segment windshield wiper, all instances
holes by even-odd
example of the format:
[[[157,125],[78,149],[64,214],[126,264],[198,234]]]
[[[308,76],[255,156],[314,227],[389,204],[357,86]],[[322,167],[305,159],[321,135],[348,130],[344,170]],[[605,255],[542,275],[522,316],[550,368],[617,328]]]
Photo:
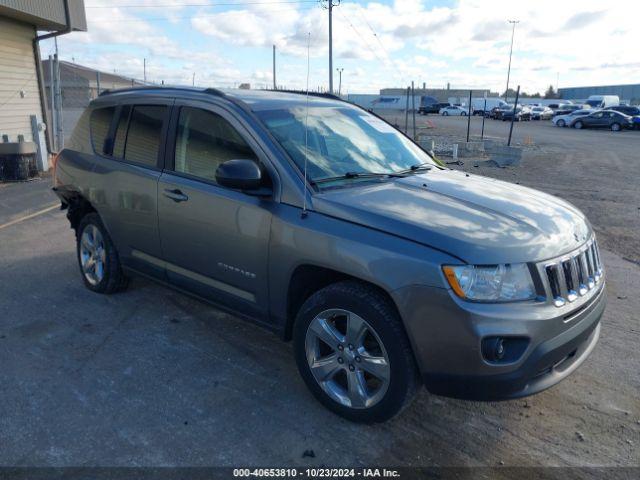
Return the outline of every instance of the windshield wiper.
[[[390,172],[386,173],[364,172],[347,172],[342,175],[311,180],[310,183],[314,184],[329,183],[335,181],[345,180],[352,179],[356,179],[395,177],[405,177],[407,172]]]
[[[413,165],[408,169],[397,172],[394,172],[400,175],[404,175],[414,173],[420,171],[428,171],[432,169],[433,168],[433,164],[429,162],[426,162],[415,165]]]

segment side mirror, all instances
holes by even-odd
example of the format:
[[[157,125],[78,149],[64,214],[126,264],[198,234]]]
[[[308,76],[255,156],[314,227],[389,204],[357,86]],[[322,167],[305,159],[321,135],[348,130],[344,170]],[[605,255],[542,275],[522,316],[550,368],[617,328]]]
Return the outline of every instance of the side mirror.
[[[262,182],[262,174],[258,165],[254,160],[242,159],[235,159],[224,162],[218,166],[215,175],[217,183],[228,188],[251,191],[260,189]]]

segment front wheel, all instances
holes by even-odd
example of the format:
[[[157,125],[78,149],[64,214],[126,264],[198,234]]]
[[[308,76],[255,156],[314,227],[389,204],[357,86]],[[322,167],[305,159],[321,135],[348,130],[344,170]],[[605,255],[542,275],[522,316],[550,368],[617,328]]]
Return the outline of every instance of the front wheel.
[[[611,128],[612,131],[617,132],[621,130],[621,125],[617,123],[613,123],[610,128]]]
[[[100,218],[97,213],[89,213],[82,218],[76,230],[77,248],[77,256],[80,269],[85,286],[92,291],[99,293],[109,294],[126,288],[128,281],[121,268],[117,252]]]
[[[461,116],[465,116],[468,114],[465,112],[461,112]]]
[[[446,112],[446,111],[441,114],[444,116],[448,116],[449,115],[448,112]]]
[[[294,328],[294,349],[298,368],[307,386],[318,400],[327,408],[351,421],[367,423],[384,421],[399,413],[412,400],[419,384],[417,370],[409,342],[395,308],[385,296],[373,288],[355,281],[345,281],[328,286],[311,296],[302,306],[297,316]]]
[[[566,124],[565,120],[557,120],[559,121],[555,124],[559,127],[565,127],[566,125]]]
[[[574,125],[574,128],[578,129],[582,129],[583,127],[583,123],[581,121],[577,121]]]

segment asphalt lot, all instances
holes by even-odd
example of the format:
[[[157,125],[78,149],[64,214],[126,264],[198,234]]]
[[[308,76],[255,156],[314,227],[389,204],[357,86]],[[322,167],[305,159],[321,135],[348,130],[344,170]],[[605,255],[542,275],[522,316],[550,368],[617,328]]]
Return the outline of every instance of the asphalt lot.
[[[640,327],[638,323],[640,285],[638,159],[640,132],[564,132],[541,123],[515,125],[515,141],[522,142],[532,131],[536,148],[531,148],[520,167],[501,169],[466,161],[463,169],[530,185],[567,198],[586,212],[598,232],[607,273],[608,304],[599,343],[586,363],[562,384],[528,399],[495,403],[464,402],[433,396],[424,391],[400,417],[379,426],[352,425],[327,411],[313,399],[295,370],[291,347],[269,333],[173,291],[138,278],[125,293],[102,297],[83,288],[75,257],[74,238],[62,211],[50,210],[20,222],[21,217],[43,211],[55,202],[46,179],[23,184],[0,185],[0,384],[0,466],[235,466],[242,465],[547,466],[640,466]],[[430,116],[435,134],[464,135],[466,120]],[[487,134],[498,136],[507,123],[487,121]],[[315,456],[303,456],[310,449]]]

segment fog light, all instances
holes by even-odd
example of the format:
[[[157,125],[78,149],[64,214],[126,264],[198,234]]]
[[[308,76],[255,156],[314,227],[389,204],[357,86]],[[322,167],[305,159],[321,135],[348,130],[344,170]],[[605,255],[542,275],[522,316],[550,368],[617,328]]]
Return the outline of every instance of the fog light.
[[[489,362],[494,363],[511,363],[519,360],[525,351],[529,343],[528,337],[487,337],[482,340],[481,348],[483,357]]]

